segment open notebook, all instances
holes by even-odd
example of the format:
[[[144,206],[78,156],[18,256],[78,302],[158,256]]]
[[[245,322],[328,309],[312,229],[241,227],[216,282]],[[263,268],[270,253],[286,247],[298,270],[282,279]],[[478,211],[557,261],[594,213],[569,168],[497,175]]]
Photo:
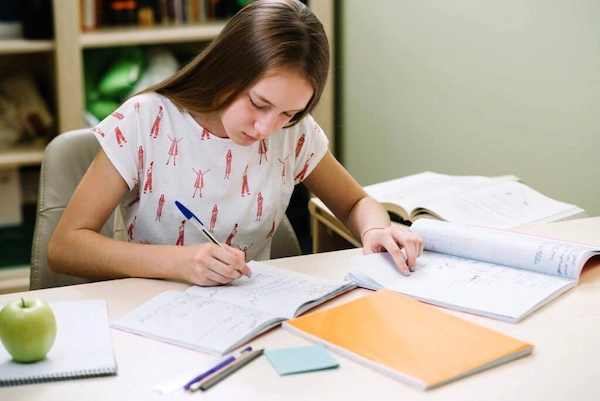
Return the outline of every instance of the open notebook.
[[[102,300],[83,300],[81,301],[49,303],[55,315],[57,326],[56,341],[44,360],[34,363],[25,364],[15,362],[0,343],[0,387],[24,384],[98,376],[113,375],[117,373],[117,367],[113,351],[106,302]]]
[[[356,287],[355,283],[348,281],[332,281],[278,268],[259,262],[252,261],[248,263],[253,273],[252,279],[243,277],[226,286],[206,287],[193,286],[184,291],[166,291],[154,297],[127,315],[113,323],[113,327],[119,329],[207,353],[222,354],[229,352],[262,333],[340,294]]]

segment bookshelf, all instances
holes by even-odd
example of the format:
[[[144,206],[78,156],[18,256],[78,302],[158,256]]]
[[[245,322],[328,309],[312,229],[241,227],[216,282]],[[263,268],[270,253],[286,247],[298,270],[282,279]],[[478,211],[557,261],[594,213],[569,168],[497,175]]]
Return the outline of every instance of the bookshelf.
[[[224,21],[190,25],[159,25],[139,27],[102,27],[93,31],[81,32],[81,12],[79,0],[53,0],[54,28],[54,40],[0,39],[0,75],[21,70],[34,72],[48,82],[49,92],[47,100],[56,120],[57,134],[67,131],[84,127],[83,114],[85,106],[83,82],[83,51],[87,49],[119,47],[133,45],[188,44],[207,42],[216,37],[226,23]],[[43,159],[44,144],[38,144],[14,146],[0,151],[0,169],[39,165]],[[319,105],[312,114],[328,135],[331,149],[335,149],[334,135],[333,96],[334,90],[332,71]],[[29,266],[0,267],[0,293],[13,292],[27,289],[29,281]],[[322,22],[329,38],[333,57],[334,37],[334,0],[309,0],[309,6]]]

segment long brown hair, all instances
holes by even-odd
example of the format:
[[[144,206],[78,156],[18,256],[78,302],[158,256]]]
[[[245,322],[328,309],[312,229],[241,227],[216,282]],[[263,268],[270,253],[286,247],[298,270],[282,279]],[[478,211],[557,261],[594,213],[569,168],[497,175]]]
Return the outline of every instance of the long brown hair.
[[[145,90],[144,92],[154,91],[167,97],[179,107],[193,113],[218,113],[227,108],[236,98],[268,73],[278,68],[287,68],[302,74],[314,87],[314,94],[304,110],[296,114],[287,126],[294,125],[314,108],[321,96],[327,77],[329,65],[329,45],[322,24],[310,10],[298,0],[259,0],[248,5],[233,16],[213,42],[181,70],[170,78]]]

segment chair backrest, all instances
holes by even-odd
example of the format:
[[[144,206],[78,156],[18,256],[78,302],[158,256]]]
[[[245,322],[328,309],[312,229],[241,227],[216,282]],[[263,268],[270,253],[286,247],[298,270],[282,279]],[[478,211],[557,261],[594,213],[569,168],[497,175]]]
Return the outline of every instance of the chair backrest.
[[[83,283],[93,281],[88,279],[55,273],[49,268],[47,258],[47,248],[50,238],[68,203],[78,184],[89,167],[99,148],[99,143],[90,129],[83,129],[69,132],[59,135],[50,142],[46,148],[41,167],[36,221],[32,246],[31,261],[30,286],[31,290]],[[112,236],[113,218],[109,218],[102,230],[103,235]]]
[[[46,148],[41,168],[36,221],[32,246],[30,284],[30,290],[84,283],[93,281],[89,279],[54,273],[49,267],[47,259],[47,248],[49,240],[68,203],[78,184],[87,170],[100,147],[98,142],[90,128],[65,132],[53,139]],[[296,235],[288,219],[285,215],[273,237],[271,253],[272,258],[301,255],[301,251]],[[102,229],[101,234],[112,238],[114,223],[115,213],[114,212]]]

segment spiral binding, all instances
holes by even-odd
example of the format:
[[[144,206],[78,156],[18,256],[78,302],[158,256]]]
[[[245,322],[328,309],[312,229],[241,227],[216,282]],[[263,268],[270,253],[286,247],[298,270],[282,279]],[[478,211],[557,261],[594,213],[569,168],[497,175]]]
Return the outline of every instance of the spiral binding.
[[[109,368],[104,368],[71,372],[64,372],[28,377],[0,378],[0,387],[4,387],[22,385],[38,383],[79,379],[104,376],[113,375],[117,374],[117,370],[114,366]]]

